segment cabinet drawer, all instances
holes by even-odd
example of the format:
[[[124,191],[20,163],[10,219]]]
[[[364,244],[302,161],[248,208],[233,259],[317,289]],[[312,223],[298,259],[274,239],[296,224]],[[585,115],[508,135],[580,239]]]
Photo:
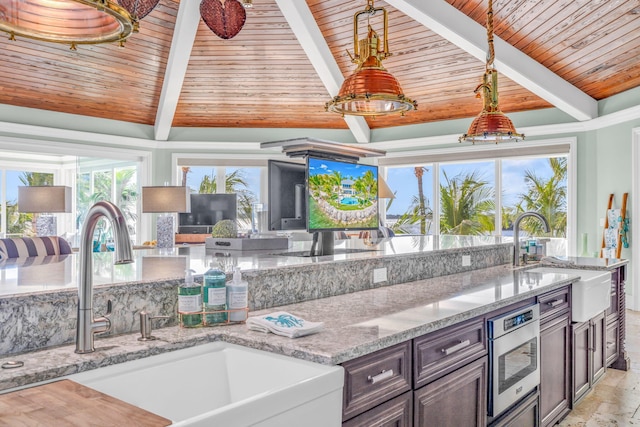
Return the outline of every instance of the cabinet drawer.
[[[570,292],[570,285],[544,294],[537,297],[537,302],[539,303],[540,311],[540,317],[542,323],[554,316],[565,312],[570,309],[570,303],[571,299]]]
[[[413,420],[413,393],[409,391],[364,413],[349,420],[342,424],[343,427],[411,427]]]
[[[343,396],[343,421],[355,416],[411,389],[411,342],[408,341],[344,363],[345,375],[345,382]]]
[[[474,360],[479,358],[487,353],[487,345],[485,337],[485,325],[484,318],[476,318],[418,338],[414,339],[414,388],[420,387]]]

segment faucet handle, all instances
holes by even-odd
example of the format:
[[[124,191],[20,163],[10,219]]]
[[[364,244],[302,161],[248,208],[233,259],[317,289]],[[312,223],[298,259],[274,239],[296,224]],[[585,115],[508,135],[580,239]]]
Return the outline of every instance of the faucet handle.
[[[138,338],[139,341],[145,341],[156,340],[157,338],[151,335],[152,327],[151,320],[156,319],[167,319],[171,316],[151,316],[147,311],[143,310],[139,313],[140,317],[140,329],[141,337]]]
[[[110,300],[107,300],[107,310],[105,314],[104,313],[104,317],[109,317],[112,313],[112,300],[108,299]]]

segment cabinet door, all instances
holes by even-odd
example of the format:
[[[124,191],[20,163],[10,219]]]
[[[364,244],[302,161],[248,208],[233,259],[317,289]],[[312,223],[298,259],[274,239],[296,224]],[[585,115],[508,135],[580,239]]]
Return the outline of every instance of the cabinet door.
[[[378,406],[344,423],[342,427],[411,427],[413,422],[412,413],[412,405],[413,391],[408,392]]]
[[[493,423],[489,427],[536,427],[540,426],[539,403],[538,392],[535,392],[523,400]]]
[[[541,356],[540,365],[541,373],[540,396],[540,417],[542,427],[552,425],[564,417],[570,411],[571,397],[571,384],[570,380],[571,358],[571,329],[570,314],[567,313],[541,325],[540,341],[541,349]]]
[[[618,323],[615,321],[607,325],[606,344],[606,361],[608,367],[610,365],[618,359],[618,334],[619,328]]]
[[[606,368],[606,319],[604,312],[599,315],[591,319],[591,335],[590,337],[592,341],[592,370],[591,383],[592,385],[600,379],[604,375]]]
[[[415,391],[414,398],[414,427],[486,427],[486,390],[487,358],[483,357]]]
[[[591,369],[591,365],[590,360],[591,356],[590,345],[590,322],[577,323],[572,325],[573,333],[573,378],[572,385],[573,403],[577,402],[589,389],[590,385]]]

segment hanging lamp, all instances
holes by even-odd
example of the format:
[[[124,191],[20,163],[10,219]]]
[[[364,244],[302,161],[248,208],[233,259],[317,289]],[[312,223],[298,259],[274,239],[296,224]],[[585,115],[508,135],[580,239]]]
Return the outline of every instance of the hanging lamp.
[[[354,55],[350,55],[353,63],[358,65],[354,73],[344,81],[337,96],[325,105],[325,110],[345,115],[368,116],[376,116],[394,114],[404,115],[405,112],[417,109],[417,103],[405,96],[397,79],[382,66],[381,61],[392,55],[388,48],[388,13],[383,7],[374,8],[374,0],[367,0],[367,5],[363,11],[354,14]],[[368,23],[367,38],[358,41],[358,31],[359,17],[367,14],[367,21],[378,12],[382,12],[384,25],[383,41]]]
[[[493,142],[520,141],[524,139],[524,135],[517,132],[512,122],[505,114],[500,111],[498,100],[498,75],[497,71],[494,67],[495,54],[493,42],[493,1],[489,0],[486,25],[489,50],[487,56],[485,72],[483,76],[483,81],[474,91],[477,95],[483,97],[483,109],[479,115],[473,120],[467,132],[459,138],[459,142]]]
[[[121,46],[132,33],[138,31],[138,21],[123,7],[113,0],[3,0],[0,5],[0,31],[8,33],[10,39],[14,40],[18,37],[24,37],[47,42],[70,44],[72,50],[76,50],[76,44],[97,44],[113,42],[119,42]]]

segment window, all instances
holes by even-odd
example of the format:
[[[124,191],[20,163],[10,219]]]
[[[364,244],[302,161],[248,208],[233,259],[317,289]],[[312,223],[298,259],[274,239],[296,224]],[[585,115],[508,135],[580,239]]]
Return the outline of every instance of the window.
[[[474,152],[469,151],[452,153],[434,150],[432,155],[417,156],[412,159],[423,166],[406,165],[406,160],[400,157],[381,159],[380,163],[387,175],[386,181],[397,197],[387,202],[386,224],[398,234],[423,234],[500,235],[508,237],[513,235],[513,223],[519,214],[526,211],[540,212],[549,220],[552,231],[547,253],[555,255],[567,255],[566,239],[569,234],[569,143],[539,143],[519,144],[518,149],[484,149]],[[524,219],[521,224],[521,236],[547,236],[540,221]],[[422,171],[422,188],[424,199],[424,229],[421,224],[418,176],[415,172],[419,167]],[[438,160],[429,163],[427,159]],[[463,161],[454,161],[457,157]],[[433,195],[436,191],[437,200]]]
[[[28,171],[24,171],[6,170],[6,203],[7,211],[6,236],[11,237],[34,236],[36,233],[35,223],[38,214],[21,211],[18,205],[18,186],[25,186],[53,185],[54,176],[53,173],[44,173]]]
[[[430,164],[423,166],[401,167],[391,167],[387,169],[386,182],[394,193],[395,199],[384,200],[386,216],[385,225],[393,230],[397,234],[435,234],[432,228],[433,214],[433,168]]]

